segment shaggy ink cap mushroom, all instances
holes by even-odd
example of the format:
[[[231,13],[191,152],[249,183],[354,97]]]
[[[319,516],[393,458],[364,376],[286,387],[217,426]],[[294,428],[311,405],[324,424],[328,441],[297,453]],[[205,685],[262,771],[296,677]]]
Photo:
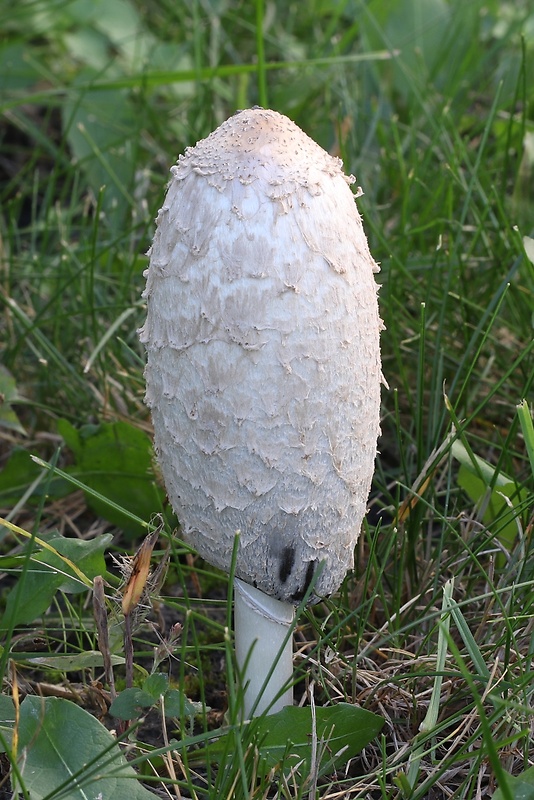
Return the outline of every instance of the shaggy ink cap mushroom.
[[[313,582],[313,601],[336,590],[353,562],[353,552],[366,509],[378,438],[381,371],[379,345],[380,322],[374,273],[378,269],[370,253],[350,184],[339,159],[332,157],[287,118],[274,111],[256,108],[236,113],[209,136],[185,152],[174,167],[152,245],[146,285],[147,317],[140,336],[147,349],[146,400],[152,411],[156,449],[169,497],[181,523],[183,538],[210,563],[229,572],[235,533],[240,532],[236,577],[273,597],[296,606]]]

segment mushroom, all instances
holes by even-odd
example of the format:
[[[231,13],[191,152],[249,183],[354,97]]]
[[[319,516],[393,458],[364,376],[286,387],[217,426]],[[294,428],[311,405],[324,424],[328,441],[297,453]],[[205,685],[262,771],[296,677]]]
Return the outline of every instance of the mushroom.
[[[230,572],[235,538],[239,534],[235,567],[235,628],[237,659],[244,676],[244,714],[273,712],[291,703],[293,609],[304,597],[312,603],[336,590],[353,563],[353,553],[366,509],[378,438],[381,376],[376,271],[350,187],[355,178],[344,175],[340,159],[331,156],[286,117],[274,111],[257,107],[237,113],[187,151],[174,167],[152,245],[146,285],[147,317],[139,335],[147,350],[146,401],[152,412],[155,447],[171,504],[180,519],[183,538],[211,564]]]

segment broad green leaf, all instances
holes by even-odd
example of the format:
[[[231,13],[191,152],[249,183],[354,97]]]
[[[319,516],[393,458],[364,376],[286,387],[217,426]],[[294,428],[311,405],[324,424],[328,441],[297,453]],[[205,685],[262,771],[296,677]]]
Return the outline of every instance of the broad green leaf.
[[[170,689],[165,693],[164,700],[164,709],[166,717],[171,717],[180,718],[184,715],[190,718],[202,713],[203,707],[202,703],[190,700],[184,693],[176,689]]]
[[[31,558],[32,562],[23,583],[18,582],[9,592],[7,596],[5,613],[0,624],[0,629],[7,629],[11,623],[15,626],[30,623],[46,611],[50,605],[56,592],[60,590],[70,593],[79,593],[87,590],[65,562],[57,555],[45,549],[35,551]],[[100,574],[105,574],[106,568],[103,551],[113,538],[109,533],[92,540],[69,539],[62,537],[51,538],[48,543],[77,566],[90,580]]]
[[[334,706],[316,709],[317,738],[320,762],[319,773],[324,774],[334,768],[339,768],[356,755],[378,734],[384,723],[382,718],[365,710],[345,703]],[[287,749],[289,731],[291,742],[290,752],[297,755],[295,760],[304,759],[304,763],[300,770],[302,774],[307,774],[310,768],[312,723],[311,708],[287,707],[277,714],[260,718],[259,735],[266,734],[260,747],[260,755],[268,769],[278,763]]]
[[[464,467],[469,471],[482,479],[485,485],[488,486],[492,483],[497,487],[501,488],[513,482],[511,478],[501,472],[496,474],[496,470],[494,466],[485,460],[475,455],[472,456],[460,441],[455,441],[452,445],[452,454],[459,462]]]
[[[102,220],[112,229],[118,231],[124,223],[128,213],[135,203],[132,195],[135,171],[135,160],[133,153],[132,132],[138,126],[129,94],[121,89],[107,91],[87,89],[75,92],[75,84],[90,83],[99,74],[98,70],[87,68],[80,72],[73,83],[73,91],[68,93],[62,106],[63,129],[75,159],[83,171],[95,197],[101,197]]]
[[[76,466],[69,471],[91,488],[142,519],[149,520],[155,512],[161,511],[164,504],[165,494],[156,484],[152,461],[152,447],[150,439],[146,433],[125,422],[103,423],[98,426],[86,426],[78,430],[65,420],[59,420],[58,429],[75,458]],[[99,515],[121,528],[131,536],[141,535],[144,531],[141,526],[124,514],[86,493],[87,504]]]
[[[132,687],[134,688],[128,688],[119,693],[110,706],[109,712],[112,717],[123,720],[130,720],[136,718],[147,709],[149,709],[156,704],[154,697],[149,693],[140,688]]]
[[[148,26],[144,25],[135,3],[124,0],[106,0],[100,4],[100,13],[96,15],[94,21],[95,27],[108,37],[113,46],[118,50],[129,66],[137,65],[149,56],[149,47],[153,40]]]
[[[78,60],[83,62],[95,70],[102,69],[109,58],[109,41],[105,35],[93,28],[87,27],[81,27],[65,35],[65,42],[68,48],[75,56]]]
[[[117,800],[154,800],[154,795],[137,782],[134,770],[128,764],[112,734],[90,714],[75,704],[64,699],[27,696],[21,705],[18,750],[18,762],[25,788],[33,800],[42,800],[49,795],[70,800],[85,800],[99,797]],[[15,787],[15,791],[20,791],[21,787]]]
[[[19,399],[15,381],[13,377],[5,367],[0,364],[0,426],[22,434],[26,433],[24,428],[20,422],[17,415],[13,409],[11,404]]]
[[[442,36],[443,27],[447,25],[452,10],[444,0],[399,0],[390,7],[385,18],[385,31],[389,44],[400,51],[403,61],[413,74],[419,73],[423,64],[430,72],[435,62],[439,57],[440,50],[443,45]]]
[[[274,767],[280,766],[285,771],[296,770],[303,780],[309,775],[312,761],[313,724],[311,708],[286,707],[276,714],[261,717],[251,722],[251,732],[259,750],[259,769],[264,774]],[[317,758],[319,765],[319,774],[324,774],[340,768],[361,751],[380,731],[384,723],[382,718],[370,712],[346,703],[341,703],[335,706],[316,709]],[[223,758],[228,749],[227,737],[232,734],[227,734],[208,747],[210,759]]]
[[[15,505],[30,485],[37,481],[32,494],[28,500],[38,500],[46,492],[47,497],[52,499],[66,496],[72,492],[73,488],[64,479],[54,475],[49,479],[40,467],[33,461],[29,452],[23,448],[14,448],[7,462],[0,472],[0,504],[4,507],[9,507]],[[43,479],[37,483],[39,476]]]
[[[7,630],[11,624],[15,626],[29,623],[44,613],[49,607],[58,588],[61,580],[57,573],[51,572],[48,568],[44,567],[34,569],[30,567],[26,575],[26,580],[23,584],[20,580],[9,592],[7,596],[5,611],[0,622],[0,630]]]
[[[4,694],[0,694],[0,752],[4,752],[5,748],[3,742],[6,746],[10,746],[12,732],[15,722],[15,707],[12,698],[9,696]]]
[[[110,708],[110,714],[118,719],[127,720],[135,718],[145,710],[159,704],[163,695],[164,701],[164,711],[166,717],[180,717],[184,714],[189,717],[193,717],[202,711],[202,704],[190,701],[180,690],[170,689],[167,675],[160,673],[154,673],[145,680],[142,688],[131,688],[123,690],[113,702]]]
[[[419,87],[429,80],[442,61],[450,57],[454,50],[454,57],[463,58],[471,43],[469,29],[474,22],[473,15],[468,15],[467,10],[462,16],[462,25],[458,25],[454,31],[455,36],[445,40],[443,36],[443,30],[451,28],[452,10],[446,0],[392,0],[391,2],[373,4],[372,13],[362,15],[361,23],[364,39],[369,49],[378,49],[387,46],[395,55],[390,68],[384,70],[394,88],[405,101],[415,88]]]
[[[144,691],[149,693],[153,698],[154,702],[158,702],[162,694],[164,696],[169,687],[169,680],[167,675],[163,673],[154,673],[147,677],[143,684]]]
[[[50,538],[48,542],[60,555],[64,556],[72,562],[91,580],[97,576],[105,574],[107,569],[104,554],[105,549],[111,542],[113,538],[111,534],[104,534],[90,540],[84,540],[62,537]],[[64,592],[76,594],[87,590],[87,586],[80,583],[80,581],[65,562],[48,550],[43,549],[33,557],[33,561],[45,564],[58,571],[60,578],[59,589]]]
[[[517,536],[517,529],[516,518],[520,512],[519,507],[526,499],[526,492],[518,490],[516,483],[502,472],[496,472],[496,468],[488,462],[478,456],[470,454],[461,442],[457,441],[452,444],[452,454],[459,461],[458,484],[463,488],[474,503],[483,507],[482,520],[488,527],[495,523],[498,540],[507,548],[511,548]]]
[[[517,776],[504,773],[507,786],[512,796],[513,800],[534,800],[534,767],[530,767],[529,769]],[[492,800],[505,800],[505,795],[500,787],[492,796]]]
[[[46,667],[64,672],[75,671],[79,671],[84,669],[103,666],[103,659],[102,654],[98,651],[87,651],[79,653],[53,656],[46,656],[24,657],[24,661],[29,664],[38,667]],[[112,665],[124,664],[124,657],[116,655],[110,655]],[[14,657],[19,654],[13,654]]]
[[[30,87],[39,80],[40,75],[32,60],[28,58],[28,49],[24,42],[20,41],[12,41],[6,36],[6,43],[0,49],[0,94],[4,95],[10,92],[20,91]]]

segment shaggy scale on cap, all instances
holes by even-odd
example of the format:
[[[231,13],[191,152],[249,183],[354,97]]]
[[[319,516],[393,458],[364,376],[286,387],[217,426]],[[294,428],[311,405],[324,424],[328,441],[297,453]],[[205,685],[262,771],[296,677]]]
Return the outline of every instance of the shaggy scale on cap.
[[[256,108],[237,113],[178,159],[159,215],[146,278],[147,319],[139,335],[147,350],[146,401],[152,412],[156,450],[171,503],[180,519],[183,538],[209,562],[229,572],[235,533],[241,531],[236,576],[276,598],[296,605],[316,577],[314,600],[336,590],[353,562],[353,552],[366,509],[379,433],[380,380],[379,319],[373,261],[349,184],[355,180],[343,174],[341,161],[330,156],[287,118],[273,111]]]

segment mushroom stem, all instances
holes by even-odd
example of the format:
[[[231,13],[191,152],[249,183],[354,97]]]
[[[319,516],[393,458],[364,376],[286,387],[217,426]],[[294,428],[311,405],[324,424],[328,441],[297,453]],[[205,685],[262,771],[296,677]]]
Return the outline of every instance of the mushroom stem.
[[[293,703],[293,687],[286,688],[292,678],[293,670],[293,654],[291,628],[294,618],[294,607],[290,604],[277,600],[236,578],[235,582],[234,619],[236,655],[244,693],[244,719],[266,712],[272,714]]]

